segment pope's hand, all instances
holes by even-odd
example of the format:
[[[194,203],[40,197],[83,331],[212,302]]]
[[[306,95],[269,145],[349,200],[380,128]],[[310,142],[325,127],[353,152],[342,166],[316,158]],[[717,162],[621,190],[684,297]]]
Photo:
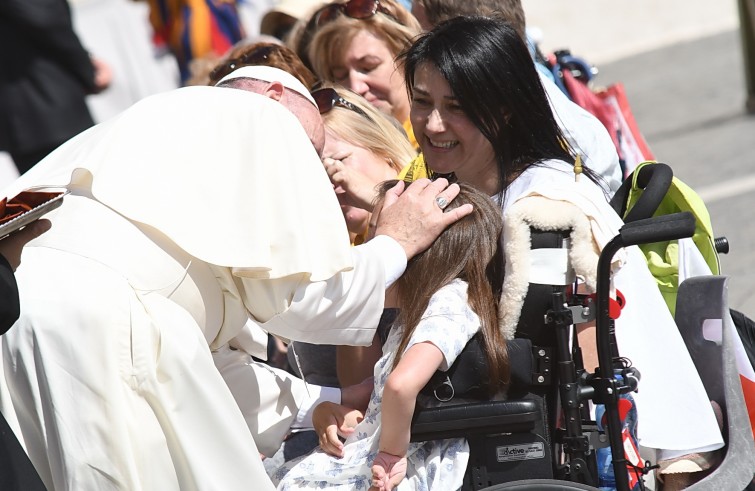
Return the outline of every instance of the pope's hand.
[[[445,228],[473,211],[472,204],[467,204],[444,211],[437,200],[442,197],[441,202],[450,203],[461,191],[457,184],[449,185],[447,179],[441,178],[434,181],[427,179],[418,179],[405,188],[404,182],[400,181],[386,193],[376,224],[375,235],[386,235],[393,238],[403,247],[408,259],[427,249]]]

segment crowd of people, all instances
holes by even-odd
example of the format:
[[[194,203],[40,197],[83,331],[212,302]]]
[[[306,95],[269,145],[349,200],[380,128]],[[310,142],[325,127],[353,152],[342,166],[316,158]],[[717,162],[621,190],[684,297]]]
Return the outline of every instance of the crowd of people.
[[[3,191],[7,197],[33,186],[65,186],[71,192],[47,220],[0,240],[0,252],[16,270],[24,243],[23,262],[7,282],[18,285],[21,309],[5,315],[14,326],[3,336],[4,414],[10,418],[41,480],[50,489],[399,489],[459,489],[470,450],[464,438],[410,444],[410,424],[417,397],[436,371],[449,369],[471,338],[479,339],[487,362],[490,398],[504,395],[510,374],[506,343],[515,336],[518,307],[507,282],[516,268],[507,256],[506,214],[533,196],[586,218],[589,228],[588,265],[623,224],[608,200],[623,180],[614,143],[601,122],[569,99],[536,63],[527,40],[524,12],[519,0],[383,0],[315,1],[262,18],[262,38],[244,38],[242,24],[232,21],[204,62],[190,62],[202,55],[173,21],[182,14],[152,0],[152,15],[180,59],[182,87],[146,97],[94,127],[82,100],[110,83],[73,35],[67,3],[59,0],[57,25],[70,50],[41,51],[42,42],[31,41],[28,56],[65,67],[76,83],[77,116],[53,139],[11,140],[17,131],[0,118],[0,148],[10,151],[22,175]],[[683,342],[639,250],[630,247],[615,259],[613,283],[629,300],[615,326],[621,353],[642,369],[642,390],[637,396],[640,443],[670,463],[694,454],[702,472],[715,462],[701,457],[724,446],[716,417]],[[18,36],[51,32],[23,1],[0,6],[0,39],[11,25]],[[587,366],[595,366],[594,328],[579,330]],[[25,92],[12,77],[0,76],[0,103]],[[262,461],[282,452],[286,463],[272,470]],[[594,289],[594,272],[579,271],[586,289]],[[686,384],[668,384],[667,373],[685,373]],[[219,2],[224,18],[233,14],[233,2]],[[51,112],[69,96],[53,94]],[[195,18],[213,14],[213,9],[194,9]],[[668,476],[664,490],[676,489]],[[14,59],[19,74],[26,66]]]

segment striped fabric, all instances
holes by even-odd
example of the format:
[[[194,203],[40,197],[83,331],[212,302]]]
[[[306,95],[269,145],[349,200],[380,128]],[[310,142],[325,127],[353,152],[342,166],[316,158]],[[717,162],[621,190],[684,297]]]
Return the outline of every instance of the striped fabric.
[[[148,0],[150,7],[150,21],[155,32],[156,42],[167,46],[175,55],[179,65],[182,81],[186,81],[190,75],[189,64],[192,59],[214,54],[219,57],[226,53],[235,43],[245,37],[236,6],[236,0]]]

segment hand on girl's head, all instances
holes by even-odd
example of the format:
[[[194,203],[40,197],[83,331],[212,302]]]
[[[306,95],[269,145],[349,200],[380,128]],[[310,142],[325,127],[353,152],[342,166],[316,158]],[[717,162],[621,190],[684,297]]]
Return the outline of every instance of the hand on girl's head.
[[[395,186],[386,192],[377,222],[375,235],[388,235],[400,244],[410,259],[430,246],[445,228],[472,212],[474,207],[468,203],[458,207],[441,210],[436,199],[441,196],[451,203],[461,190],[457,184],[448,185],[447,179],[440,178],[434,181],[427,179],[420,179],[407,186],[403,181],[399,181]]]

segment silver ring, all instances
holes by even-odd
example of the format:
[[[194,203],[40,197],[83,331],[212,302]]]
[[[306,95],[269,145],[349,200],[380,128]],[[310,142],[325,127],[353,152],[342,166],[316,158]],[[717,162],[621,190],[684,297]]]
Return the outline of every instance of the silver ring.
[[[447,207],[449,203],[447,199],[445,197],[438,195],[435,199],[436,202],[438,206],[441,210],[443,210]]]

